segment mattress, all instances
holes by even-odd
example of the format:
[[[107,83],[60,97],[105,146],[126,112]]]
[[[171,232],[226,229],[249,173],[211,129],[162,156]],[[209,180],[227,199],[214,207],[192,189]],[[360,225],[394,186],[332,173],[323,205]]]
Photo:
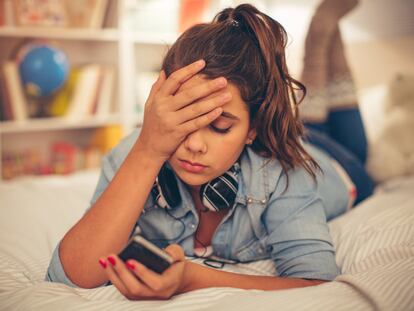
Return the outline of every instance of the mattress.
[[[395,179],[379,186],[373,196],[346,214],[332,220],[329,224],[336,250],[336,259],[342,273],[333,282],[311,287],[272,291],[248,290],[229,288],[209,288],[178,295],[167,301],[130,301],[120,294],[114,286],[92,289],[72,288],[62,284],[45,282],[44,277],[53,250],[62,237],[83,214],[88,205],[98,178],[98,171],[91,171],[68,176],[56,176],[33,179],[27,178],[0,184],[0,310],[219,310],[370,310],[414,310],[414,182],[414,177]],[[274,271],[273,263],[267,260],[249,264],[225,265],[224,270],[241,273],[271,276]]]

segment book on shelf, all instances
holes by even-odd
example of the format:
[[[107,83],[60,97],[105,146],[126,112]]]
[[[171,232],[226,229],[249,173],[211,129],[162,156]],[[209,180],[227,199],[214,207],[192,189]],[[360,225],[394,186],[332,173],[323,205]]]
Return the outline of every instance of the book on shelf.
[[[67,0],[67,8],[70,21],[69,23],[70,27],[79,28],[83,28],[98,29],[103,27],[108,7],[108,0]]]
[[[88,25],[90,29],[91,28],[98,29],[103,27],[105,17],[107,10],[108,1],[106,0],[95,0],[94,6],[91,15]]]
[[[5,15],[4,4],[4,0],[0,0],[0,26],[6,25],[5,24]]]
[[[13,5],[13,0],[0,0],[0,26],[14,26],[15,24],[15,19]]]
[[[20,26],[39,26],[60,27],[64,27],[68,25],[68,16],[65,5],[65,0],[13,0],[14,12],[16,24]]]
[[[5,79],[4,75],[3,70],[0,70],[0,97],[1,103],[0,101],[1,106],[2,118],[1,120],[4,121],[13,120],[13,116],[12,111],[10,100],[8,96],[8,92],[7,92]]]
[[[29,115],[28,110],[28,106],[25,93],[23,88],[17,63],[13,61],[7,61],[1,65],[1,81],[2,105],[2,109],[6,120],[24,121],[28,119]]]
[[[109,0],[0,0],[0,26],[4,25],[9,26],[23,26],[28,27],[32,26],[49,27],[64,27],[83,28],[98,29],[103,27],[109,6],[112,10],[113,7],[109,5]]]
[[[81,67],[80,66],[78,76],[76,79],[76,84],[74,87],[72,96],[70,97],[67,110],[64,116],[70,119],[80,119],[91,116],[102,117],[107,117],[111,114],[112,109],[114,82],[114,71],[112,67],[95,64],[89,64]]]
[[[114,68],[109,66],[104,66],[101,72],[102,74],[99,93],[98,94],[97,105],[95,106],[94,113],[98,118],[106,118],[111,114],[113,109],[112,105],[114,97],[115,75]]]
[[[67,118],[74,119],[80,119],[92,115],[95,106],[98,98],[99,89],[101,77],[101,66],[96,64],[88,64],[81,68],[73,94],[70,100],[68,109],[65,115]]]
[[[42,117],[63,117],[72,120],[80,120],[92,117],[103,119],[110,117],[114,110],[113,104],[114,100],[115,84],[115,68],[109,65],[93,64],[88,64],[81,66],[73,67],[70,72],[67,80],[60,90],[55,93],[50,99],[46,98],[37,99],[34,103],[34,105],[45,107]],[[24,91],[20,77],[17,63],[13,61],[7,61],[1,65],[0,76],[0,99],[1,121],[26,121],[32,115],[28,99]]]
[[[68,76],[67,80],[60,90],[56,93],[48,106],[47,111],[48,115],[54,117],[61,117],[65,115],[68,109],[70,103],[70,99],[71,99],[74,93],[76,85],[77,84],[80,72],[80,68],[76,68],[71,69]]]

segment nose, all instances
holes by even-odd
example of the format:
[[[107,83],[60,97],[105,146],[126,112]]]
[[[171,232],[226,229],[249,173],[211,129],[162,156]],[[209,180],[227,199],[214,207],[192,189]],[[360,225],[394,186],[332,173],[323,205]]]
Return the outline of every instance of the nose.
[[[206,143],[203,138],[203,136],[201,130],[199,130],[192,133],[187,136],[184,142],[184,145],[186,149],[193,153],[201,153],[203,154],[207,152],[207,147]]]

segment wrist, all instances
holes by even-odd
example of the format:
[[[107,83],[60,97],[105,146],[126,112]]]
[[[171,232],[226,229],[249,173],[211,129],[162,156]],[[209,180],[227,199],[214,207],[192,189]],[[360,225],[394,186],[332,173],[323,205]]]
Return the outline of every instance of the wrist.
[[[177,291],[177,293],[184,293],[190,291],[192,287],[194,270],[196,264],[193,263],[186,260],[183,262],[185,263],[182,281]]]
[[[163,156],[157,153],[147,144],[143,142],[138,138],[131,151],[132,152],[137,156],[139,156],[140,160],[144,161],[148,163],[153,163],[154,165],[158,165],[160,168],[168,159],[168,157]]]

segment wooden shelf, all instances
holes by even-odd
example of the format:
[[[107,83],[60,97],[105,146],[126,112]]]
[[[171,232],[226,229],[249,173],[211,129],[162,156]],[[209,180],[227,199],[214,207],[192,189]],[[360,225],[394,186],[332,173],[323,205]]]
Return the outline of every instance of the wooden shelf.
[[[126,32],[122,35],[116,28],[96,29],[74,28],[42,27],[26,27],[4,26],[0,28],[0,37],[38,38],[46,38],[64,40],[75,40],[98,41],[113,41],[115,42],[119,40],[121,36],[134,43],[139,44],[159,44],[163,45],[168,44],[173,44],[180,34],[174,33],[158,33],[136,32]]]
[[[118,30],[114,28],[100,29],[69,28],[47,27],[17,27],[7,26],[5,27],[0,27],[0,37],[18,37],[41,38],[46,38],[64,40],[77,40],[100,41],[117,41],[119,38]]]
[[[81,120],[71,120],[67,118],[47,118],[31,119],[27,121],[23,121],[19,122],[15,121],[8,121],[0,122],[0,133],[3,134],[18,133],[30,131],[45,131],[62,130],[84,128],[90,128],[99,127],[107,125],[121,123],[118,115],[113,115],[113,116],[102,118],[92,117],[94,118],[88,118]]]

